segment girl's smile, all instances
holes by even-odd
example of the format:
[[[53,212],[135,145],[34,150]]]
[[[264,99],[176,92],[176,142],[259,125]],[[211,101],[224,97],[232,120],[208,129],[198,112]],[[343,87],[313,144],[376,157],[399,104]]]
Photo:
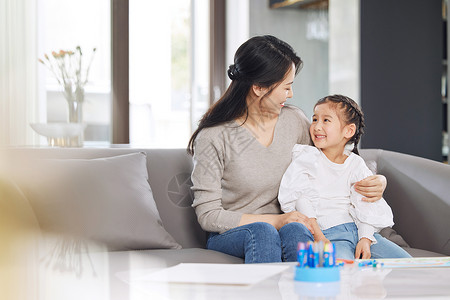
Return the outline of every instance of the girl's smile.
[[[346,144],[354,133],[354,131],[350,130],[351,125],[345,125],[339,116],[339,108],[334,103],[326,102],[315,107],[310,128],[310,134],[313,142],[316,147],[322,150],[322,151],[330,160],[335,161],[335,160],[342,161],[343,157],[343,151]]]

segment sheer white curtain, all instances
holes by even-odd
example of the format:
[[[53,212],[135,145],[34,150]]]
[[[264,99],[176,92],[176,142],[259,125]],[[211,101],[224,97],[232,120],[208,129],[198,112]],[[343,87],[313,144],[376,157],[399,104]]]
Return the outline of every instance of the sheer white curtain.
[[[36,0],[0,0],[0,123],[0,146],[34,145],[38,143],[39,137],[34,133],[29,124],[38,121],[39,117],[38,101],[36,32],[37,20]]]

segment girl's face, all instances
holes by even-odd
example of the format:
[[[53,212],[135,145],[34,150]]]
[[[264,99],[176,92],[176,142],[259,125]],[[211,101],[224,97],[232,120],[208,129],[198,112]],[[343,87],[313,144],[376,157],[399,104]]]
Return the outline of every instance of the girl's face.
[[[335,103],[326,102],[316,106],[314,110],[314,114],[312,118],[312,122],[310,128],[310,135],[315,146],[325,152],[326,151],[336,150],[338,153],[342,153],[347,142],[351,138],[352,134],[351,124],[346,125],[341,121],[339,108],[337,107]]]
[[[269,94],[262,97],[260,104],[262,110],[271,113],[280,114],[281,109],[284,105],[288,98],[293,98],[293,93],[292,86],[295,76],[295,66],[293,63],[291,68],[288,72],[282,82],[272,90]]]

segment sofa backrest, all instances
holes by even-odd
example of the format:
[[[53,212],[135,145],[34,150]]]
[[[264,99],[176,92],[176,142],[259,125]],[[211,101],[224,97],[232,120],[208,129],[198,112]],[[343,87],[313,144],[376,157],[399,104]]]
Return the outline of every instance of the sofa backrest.
[[[448,229],[450,225],[450,166],[422,158],[390,151],[375,149],[364,149],[360,151],[362,157],[381,174],[387,176],[388,184],[384,197],[391,207],[394,214],[394,229],[413,247],[450,255],[450,236]],[[29,156],[51,158],[96,158],[111,157],[130,153],[143,152],[147,153],[147,165],[149,181],[158,210],[165,228],[183,248],[205,247],[206,241],[206,234],[199,225],[194,211],[191,206],[193,199],[190,177],[192,170],[192,157],[187,154],[185,149],[136,149],[120,147],[116,148],[22,148],[12,150],[19,156],[24,155]]]
[[[361,150],[361,156],[367,161],[376,161],[378,173],[386,176],[388,182],[384,197],[392,209],[395,223],[394,228],[406,241],[412,247],[449,255],[450,253],[450,165],[419,157],[391,151],[370,149],[371,150]]]
[[[147,153],[147,166],[149,178],[149,183],[162,221],[165,228],[183,248],[192,248],[199,247],[204,248],[206,243],[206,234],[201,228],[197,221],[195,213],[191,206],[193,199],[193,195],[191,189],[190,175],[192,170],[192,157],[187,154],[185,149],[144,149],[126,148],[117,146],[119,148],[23,148],[13,149],[14,155],[18,157],[48,158],[65,159],[87,159],[111,157],[130,153],[143,152]]]
[[[149,181],[161,218],[166,229],[183,248],[188,248],[199,247],[204,248],[206,244],[206,234],[201,228],[199,224],[194,210],[191,206],[194,198],[191,189],[192,183],[190,178],[192,170],[192,157],[188,155],[185,149],[146,149],[147,157],[147,164],[149,175]]]

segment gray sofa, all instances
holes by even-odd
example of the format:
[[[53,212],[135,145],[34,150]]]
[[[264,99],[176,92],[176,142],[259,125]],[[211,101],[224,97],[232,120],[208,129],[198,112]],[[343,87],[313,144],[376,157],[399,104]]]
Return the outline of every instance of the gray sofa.
[[[132,153],[142,152],[146,153],[146,164],[148,172],[148,180],[164,228],[182,248],[170,247],[166,249],[157,246],[150,249],[133,245],[123,245],[114,251],[109,251],[109,259],[115,266],[111,269],[122,270],[130,268],[129,263],[119,263],[132,252],[142,258],[142,267],[149,267],[156,261],[165,266],[171,266],[180,263],[198,262],[207,263],[243,263],[242,259],[205,249],[205,245],[207,234],[201,229],[191,206],[193,195],[190,189],[190,175],[192,168],[192,159],[184,149],[134,149],[117,146],[109,148],[32,148],[10,149],[3,151],[3,157],[14,165],[25,158],[80,159],[94,159],[119,156]],[[389,229],[383,230],[382,234],[403,246],[410,254],[417,257],[450,255],[450,166],[429,160],[393,152],[380,150],[362,150],[361,154],[372,167],[376,166],[377,172],[386,176],[388,181],[385,198],[393,210],[395,223],[394,230]],[[21,166],[27,170],[35,168],[34,162],[26,160]],[[39,178],[48,176],[45,168],[39,171]],[[97,222],[102,222],[102,214],[99,210]],[[38,214],[36,218],[42,228],[42,222]],[[142,220],[133,220],[133,215],[127,218],[138,223]],[[109,230],[113,233],[116,229],[114,224]],[[35,212],[34,204],[30,203]]]

